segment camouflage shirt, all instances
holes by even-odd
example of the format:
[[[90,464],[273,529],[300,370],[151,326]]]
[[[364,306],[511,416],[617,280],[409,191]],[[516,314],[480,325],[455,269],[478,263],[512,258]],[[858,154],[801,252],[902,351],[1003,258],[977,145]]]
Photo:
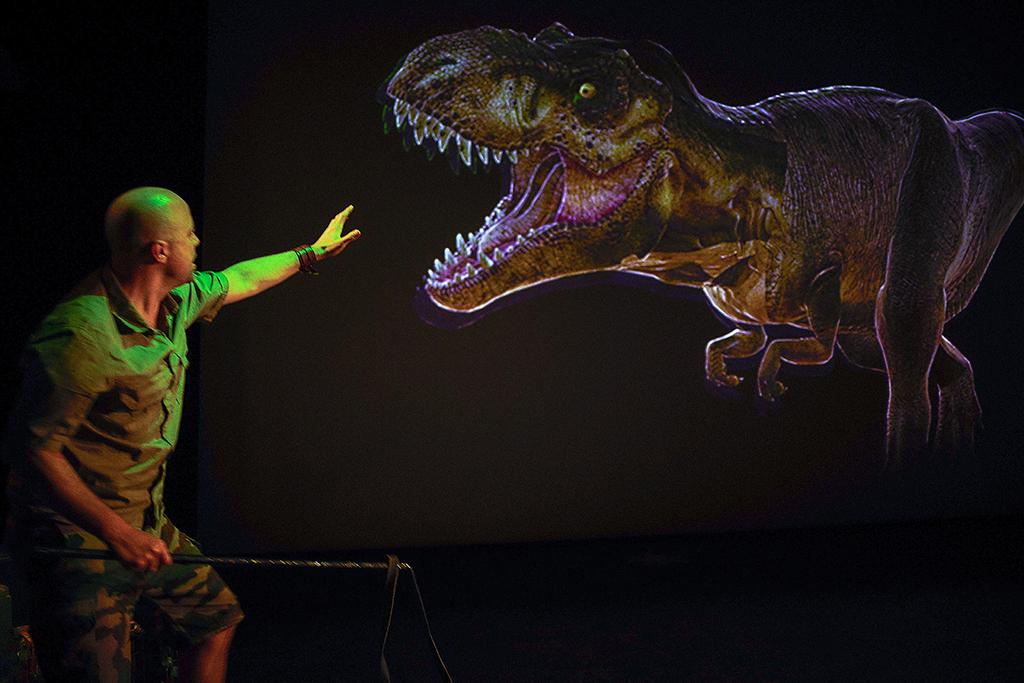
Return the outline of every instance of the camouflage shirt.
[[[112,271],[107,266],[86,278],[49,314],[31,336],[22,361],[23,387],[10,423],[5,448],[11,467],[8,495],[13,521],[31,524],[50,519],[66,532],[76,527],[47,503],[48,484],[26,458],[29,450],[62,452],[86,484],[101,500],[134,527],[160,533],[167,520],[162,496],[167,459],[178,439],[187,357],[186,330],[197,320],[211,321],[223,303],[229,285],[221,272],[196,272],[193,280],[172,290],[163,302],[156,330],[149,326],[127,298]]]

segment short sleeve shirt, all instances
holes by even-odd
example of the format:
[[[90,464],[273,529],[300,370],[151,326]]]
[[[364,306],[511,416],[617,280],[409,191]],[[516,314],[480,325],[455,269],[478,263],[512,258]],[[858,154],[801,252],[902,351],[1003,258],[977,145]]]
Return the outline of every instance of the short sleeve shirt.
[[[127,298],[112,271],[107,266],[88,277],[46,317],[29,340],[22,362],[23,384],[19,401],[13,412],[6,448],[12,471],[9,490],[11,512],[16,518],[47,519],[61,526],[74,526],[47,503],[47,484],[25,458],[30,449],[61,452],[93,492],[133,527],[159,532],[166,522],[163,495],[166,460],[178,440],[187,356],[186,330],[197,320],[211,321],[223,304],[228,288],[227,278],[220,272],[195,272],[193,280],[172,290],[162,303],[157,328],[150,327]]]

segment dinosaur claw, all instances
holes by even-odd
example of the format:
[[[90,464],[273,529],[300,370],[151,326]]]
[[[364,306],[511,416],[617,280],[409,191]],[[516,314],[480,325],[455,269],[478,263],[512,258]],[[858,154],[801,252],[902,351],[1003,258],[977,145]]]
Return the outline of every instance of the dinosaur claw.
[[[771,380],[759,382],[758,393],[761,398],[769,402],[773,402],[784,394],[787,389],[785,385],[778,381]]]
[[[709,374],[707,378],[713,385],[725,388],[734,388],[742,384],[743,378],[735,375],[727,374],[717,374],[713,375]]]

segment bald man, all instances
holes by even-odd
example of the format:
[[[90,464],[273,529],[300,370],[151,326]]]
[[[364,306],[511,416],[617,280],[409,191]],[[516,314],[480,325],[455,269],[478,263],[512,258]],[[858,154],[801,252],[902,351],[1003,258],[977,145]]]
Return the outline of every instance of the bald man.
[[[300,271],[315,272],[313,264],[341,253],[360,234],[357,229],[342,235],[351,206],[335,216],[314,244],[242,262],[219,272],[195,272],[197,236],[188,203],[168,189],[141,186],[116,197],[107,211],[105,225],[111,256],[107,265],[84,280],[48,315],[30,338],[23,361],[23,388],[6,438],[5,453],[11,466],[7,538],[30,582],[32,632],[46,680],[123,682],[131,679],[130,620],[137,601],[148,600],[158,606],[189,645],[181,662],[181,680],[224,681],[230,640],[243,615],[235,597],[211,566],[173,563],[171,553],[199,554],[197,546],[171,523],[165,512],[163,494],[166,461],[178,438],[187,354],[186,329],[197,320],[211,321],[222,306],[262,293]],[[41,559],[28,551],[38,545],[111,550],[119,560]]]

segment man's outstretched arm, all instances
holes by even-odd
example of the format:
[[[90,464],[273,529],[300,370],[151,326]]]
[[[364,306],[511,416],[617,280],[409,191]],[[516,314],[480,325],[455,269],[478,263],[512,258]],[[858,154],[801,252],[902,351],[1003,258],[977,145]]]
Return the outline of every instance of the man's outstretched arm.
[[[300,270],[300,262],[295,251],[290,250],[240,262],[227,268],[223,272],[228,281],[229,288],[224,304],[230,304],[251,297],[281,283]],[[342,236],[345,223],[353,208],[349,206],[333,219],[316,242],[311,245],[312,254],[317,262],[340,254],[353,241],[361,236],[360,230],[353,230]]]

